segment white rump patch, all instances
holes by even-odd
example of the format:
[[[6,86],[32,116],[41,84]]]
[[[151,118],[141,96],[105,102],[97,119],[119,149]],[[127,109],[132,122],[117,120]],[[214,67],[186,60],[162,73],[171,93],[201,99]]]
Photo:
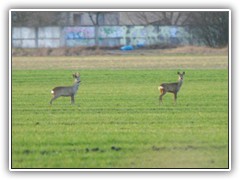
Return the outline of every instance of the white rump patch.
[[[161,86],[159,86],[158,88],[159,92],[161,89],[165,89]]]
[[[54,92],[55,91],[51,90],[51,94],[54,94]]]

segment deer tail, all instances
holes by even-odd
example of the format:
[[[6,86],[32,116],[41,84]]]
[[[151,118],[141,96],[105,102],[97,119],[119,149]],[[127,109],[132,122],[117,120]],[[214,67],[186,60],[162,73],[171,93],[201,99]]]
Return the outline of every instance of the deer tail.
[[[162,86],[158,86],[158,89],[162,95],[163,92],[163,88],[164,89]]]

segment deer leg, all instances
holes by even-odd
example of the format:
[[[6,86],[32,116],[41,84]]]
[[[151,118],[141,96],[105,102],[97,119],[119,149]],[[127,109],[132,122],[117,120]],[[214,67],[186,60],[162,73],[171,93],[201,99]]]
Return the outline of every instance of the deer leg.
[[[71,104],[74,104],[74,95],[71,95]]]
[[[163,90],[161,95],[159,97],[159,104],[163,104],[162,99],[162,98],[166,93],[167,92]]]
[[[50,103],[51,105],[53,101],[59,97],[60,96],[55,96],[51,99]]]
[[[174,93],[174,103],[176,106],[177,98],[177,93]]]

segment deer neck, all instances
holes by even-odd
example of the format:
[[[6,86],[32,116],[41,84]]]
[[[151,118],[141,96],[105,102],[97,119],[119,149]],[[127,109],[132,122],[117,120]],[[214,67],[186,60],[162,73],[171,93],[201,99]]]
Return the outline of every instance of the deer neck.
[[[183,79],[179,79],[178,84],[178,91],[180,89],[183,83]]]
[[[77,91],[80,84],[80,80],[76,80],[73,86],[74,91],[76,92]]]

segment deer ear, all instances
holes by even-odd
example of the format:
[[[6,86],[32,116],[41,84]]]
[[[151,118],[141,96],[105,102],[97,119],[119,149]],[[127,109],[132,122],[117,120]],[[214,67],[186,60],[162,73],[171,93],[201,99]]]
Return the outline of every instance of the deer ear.
[[[183,72],[183,75],[185,75],[185,72]]]
[[[177,72],[177,74],[180,74],[180,72]]]

